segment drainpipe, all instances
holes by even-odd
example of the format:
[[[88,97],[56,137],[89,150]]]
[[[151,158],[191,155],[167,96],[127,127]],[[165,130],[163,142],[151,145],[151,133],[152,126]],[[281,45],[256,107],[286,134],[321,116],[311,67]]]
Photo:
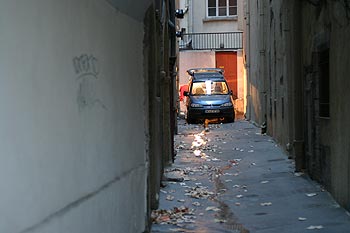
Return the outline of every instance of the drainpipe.
[[[250,49],[251,51],[250,26],[250,0],[246,0],[247,5],[246,6],[246,50],[247,54],[246,61],[247,79],[246,94],[247,107],[246,112],[246,117],[249,121],[251,118],[251,107],[252,109],[251,102],[251,80],[250,82],[251,76],[251,69],[250,65],[251,55]]]
[[[162,15],[163,15],[162,20],[162,42],[163,46],[162,69],[161,73],[162,91],[163,118],[163,130],[164,134],[163,149],[163,166],[167,166],[173,158],[173,152],[172,148],[173,140],[173,128],[171,120],[172,109],[172,105],[171,100],[172,102],[171,94],[172,96],[171,78],[169,72],[170,61],[169,60],[170,56],[169,51],[170,44],[169,43],[169,0],[163,0]]]
[[[266,81],[267,77],[266,72],[266,52],[265,43],[266,39],[265,28],[265,0],[261,1],[260,0],[259,17],[259,27],[260,47],[260,57],[259,72],[259,76],[263,78],[262,79],[261,87],[259,87],[260,91],[260,103],[262,103],[260,115],[258,117],[259,123],[260,123],[266,127],[267,121],[266,117],[267,111],[267,99],[266,94],[267,96],[266,89]]]
[[[293,151],[296,164],[296,171],[302,171],[305,167],[305,157],[304,144],[303,109],[303,94],[304,86],[303,88],[302,59],[302,38],[301,34],[302,30],[302,7],[300,1],[296,1],[294,7],[295,7],[294,14],[294,33],[296,36],[296,41],[294,46],[295,50],[295,61],[294,59],[295,64],[294,91],[295,95],[294,102],[294,117],[293,115],[294,123],[294,140],[293,144],[294,146]]]

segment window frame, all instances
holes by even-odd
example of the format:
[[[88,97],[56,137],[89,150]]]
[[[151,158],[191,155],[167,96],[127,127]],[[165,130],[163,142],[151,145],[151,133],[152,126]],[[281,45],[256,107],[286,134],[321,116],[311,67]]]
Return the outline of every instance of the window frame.
[[[230,0],[225,0],[226,2],[226,15],[220,15],[219,11],[220,7],[221,9],[223,8],[219,6],[219,1],[221,0],[215,0],[215,15],[209,15],[209,9],[214,9],[214,7],[209,7],[209,1],[211,0],[206,0],[206,17],[209,18],[219,18],[232,17],[236,17],[238,13],[238,1],[240,0],[236,0],[236,5],[228,5],[230,4]],[[234,14],[230,15],[230,8],[235,8],[236,10],[236,14]]]

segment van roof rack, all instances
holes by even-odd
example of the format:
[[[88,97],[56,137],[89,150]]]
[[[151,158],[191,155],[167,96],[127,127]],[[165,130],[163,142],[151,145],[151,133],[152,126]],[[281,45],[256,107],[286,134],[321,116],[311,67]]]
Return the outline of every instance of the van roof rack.
[[[219,68],[194,68],[187,70],[187,73],[192,76],[196,73],[218,73],[223,74],[224,72],[224,70]]]

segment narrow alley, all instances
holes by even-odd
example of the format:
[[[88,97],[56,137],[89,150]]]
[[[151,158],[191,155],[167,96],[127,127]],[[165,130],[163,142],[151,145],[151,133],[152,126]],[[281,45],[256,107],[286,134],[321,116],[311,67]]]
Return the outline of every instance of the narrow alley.
[[[203,125],[189,125],[180,119],[179,124],[179,132],[175,139],[176,158],[174,164],[166,169],[162,188],[160,192],[160,204],[158,210],[154,210],[152,214],[152,232],[181,232],[212,233],[221,232],[250,233],[294,233],[313,232],[342,233],[349,232],[350,226],[350,218],[348,213],[338,205],[324,188],[310,179],[305,173],[295,173],[295,164],[274,141],[270,136],[262,135],[259,128],[245,120],[239,120],[230,124],[210,124],[208,133],[204,130]]]
[[[225,232],[256,233],[350,232],[350,168],[350,77],[350,0],[67,0],[54,1],[22,0],[2,0],[0,10],[0,149],[0,233],[122,233],[179,232],[210,233]],[[208,131],[200,124],[186,124],[182,117],[186,117],[188,123],[216,118],[233,123],[221,124],[211,123]],[[198,80],[198,93],[189,85]],[[261,135],[261,126],[267,135]]]

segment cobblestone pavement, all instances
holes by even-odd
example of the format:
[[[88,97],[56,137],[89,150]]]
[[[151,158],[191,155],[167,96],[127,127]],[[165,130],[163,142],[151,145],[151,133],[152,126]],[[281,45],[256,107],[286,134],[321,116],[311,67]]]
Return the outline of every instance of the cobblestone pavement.
[[[268,136],[260,134],[260,129],[245,120],[240,120],[230,124],[210,124],[208,133],[204,130],[203,125],[188,125],[180,119],[178,133],[175,140],[175,146],[177,154],[174,164],[166,169],[165,174],[166,180],[162,183],[166,186],[161,189],[159,209],[153,212],[152,232],[182,232],[211,233],[224,232],[245,233],[292,233],[315,232],[340,233],[350,232],[350,218],[346,211],[338,205],[322,187],[311,180],[304,174],[294,172],[294,164],[272,139]]]

